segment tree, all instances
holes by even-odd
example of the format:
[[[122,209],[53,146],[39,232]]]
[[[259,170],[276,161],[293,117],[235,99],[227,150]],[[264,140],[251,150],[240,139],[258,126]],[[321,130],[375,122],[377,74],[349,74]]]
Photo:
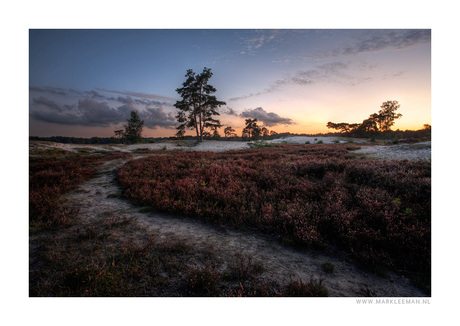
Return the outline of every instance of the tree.
[[[122,129],[120,130],[115,130],[114,132],[115,136],[114,136],[115,138],[121,140],[119,141],[123,140],[124,136],[124,130]]]
[[[358,136],[371,136],[379,131],[377,119],[378,119],[378,115],[374,113],[374,114],[369,117],[369,118],[365,120],[360,124],[356,130],[357,137]]]
[[[328,127],[326,128],[338,130],[342,133],[347,133],[359,127],[359,124],[355,123],[352,124],[341,122],[342,123],[338,123],[328,122],[326,126]]]
[[[131,111],[130,119],[127,120],[127,124],[123,126],[125,129],[124,133],[124,137],[128,143],[132,144],[135,143],[139,142],[141,139],[141,135],[144,121],[140,120],[140,118],[137,112],[138,111]]]
[[[267,138],[265,137],[268,137],[270,133],[268,129],[266,127],[262,127],[260,130],[260,134],[264,140],[265,139]]]
[[[251,118],[245,119],[245,121],[246,126],[243,130],[242,135],[243,138],[248,137],[254,139],[258,139],[259,135],[260,135],[261,131],[260,127],[257,124],[258,119],[249,119]]]
[[[219,140],[221,137],[217,129],[214,129],[211,137],[213,138],[211,139]]]
[[[372,136],[379,132],[383,132],[390,131],[392,126],[394,125],[394,120],[401,118],[402,114],[394,112],[400,107],[397,101],[386,101],[380,106],[381,110],[376,113],[371,114],[368,119],[364,120],[361,124],[351,124],[342,122],[338,123],[328,122],[326,126],[331,129],[336,129],[343,133],[346,133],[351,136]]]
[[[195,129],[199,141],[203,141],[203,138],[208,128],[212,131],[221,127],[220,121],[213,117],[219,114],[217,108],[227,103],[217,100],[216,96],[212,95],[217,91],[214,87],[207,83],[212,76],[211,69],[205,67],[201,74],[196,75],[192,69],[188,69],[185,76],[187,80],[181,85],[184,87],[175,90],[183,99],[173,104],[179,111],[176,117],[179,123],[177,135],[183,135],[186,128]]]
[[[234,129],[230,126],[229,126],[224,129],[224,133],[226,138],[235,137],[238,135],[236,134]]]
[[[386,101],[380,106],[381,110],[379,110],[376,120],[380,131],[384,132],[385,131],[389,131],[394,124],[394,120],[401,118],[402,114],[394,112],[400,107],[398,101]]]

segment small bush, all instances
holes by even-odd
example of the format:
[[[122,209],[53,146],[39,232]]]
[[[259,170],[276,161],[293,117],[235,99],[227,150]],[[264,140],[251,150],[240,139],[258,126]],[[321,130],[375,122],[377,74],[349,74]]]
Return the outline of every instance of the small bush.
[[[229,268],[228,278],[238,280],[236,281],[242,282],[253,279],[257,276],[262,273],[264,269],[262,264],[253,261],[251,256],[245,256],[239,253],[236,253],[233,261],[229,263],[228,270]]]
[[[218,295],[218,290],[217,285],[220,277],[214,266],[207,262],[204,267],[195,267],[191,268],[187,274],[186,281],[186,289],[189,295],[194,296],[214,296]]]
[[[321,265],[322,269],[325,273],[329,274],[333,273],[335,268],[334,264],[328,261],[329,262],[326,262]]]
[[[322,278],[318,281],[311,279],[308,283],[304,283],[302,280],[292,281],[292,280],[283,288],[282,296],[291,297],[325,297],[329,296],[328,290],[322,283]]]

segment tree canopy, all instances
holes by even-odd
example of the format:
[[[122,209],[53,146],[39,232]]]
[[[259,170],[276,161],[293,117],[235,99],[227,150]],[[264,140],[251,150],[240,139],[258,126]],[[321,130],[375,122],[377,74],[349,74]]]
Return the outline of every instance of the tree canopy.
[[[400,106],[398,101],[390,101],[382,102],[381,109],[376,113],[371,114],[368,119],[363,120],[362,124],[356,123],[347,123],[343,122],[339,123],[328,122],[326,126],[330,129],[335,129],[342,133],[346,133],[350,135],[359,136],[370,136],[377,133],[390,131],[396,120],[401,118],[402,114],[395,112]]]
[[[131,144],[139,142],[141,139],[141,135],[144,121],[140,120],[140,118],[137,112],[138,111],[131,111],[130,117],[131,118],[127,120],[127,125],[124,125],[125,130],[123,134],[124,138],[125,138],[126,142]],[[118,131],[116,131],[116,135]]]
[[[201,73],[197,75],[192,69],[188,69],[185,75],[186,79],[181,88],[175,90],[183,99],[173,104],[179,111],[176,117],[179,123],[178,130],[175,136],[184,137],[186,128],[195,129],[198,140],[202,141],[204,136],[211,131],[216,135],[217,129],[222,126],[219,120],[213,118],[218,115],[217,108],[227,103],[217,100],[216,96],[212,95],[217,91],[214,87],[207,83],[213,74],[210,69],[205,67]]]
[[[261,133],[261,128],[257,125],[258,120],[256,118],[254,119],[249,118],[244,120],[246,125],[242,132],[242,136],[243,138],[247,138],[258,139]]]

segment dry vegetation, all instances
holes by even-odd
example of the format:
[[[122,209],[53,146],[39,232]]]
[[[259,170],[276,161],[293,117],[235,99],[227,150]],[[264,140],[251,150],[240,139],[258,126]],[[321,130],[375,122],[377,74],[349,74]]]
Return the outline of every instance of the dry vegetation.
[[[223,153],[151,151],[144,154],[149,157],[130,161],[118,171],[118,179],[124,188],[124,195],[142,207],[185,215],[230,228],[256,230],[295,246],[345,252],[363,267],[383,274],[388,270],[395,270],[410,276],[429,293],[431,272],[430,237],[431,178],[429,162],[384,162],[360,158],[348,153],[354,146],[338,145],[289,145]],[[173,236],[165,237],[132,219],[110,213],[93,220],[82,218],[75,207],[66,207],[60,200],[62,194],[76,187],[78,183],[97,174],[97,167],[112,159],[128,160],[130,154],[89,152],[71,153],[56,150],[31,153],[30,170],[30,296],[327,296],[328,291],[320,278],[312,278],[307,282],[295,279],[282,283],[262,277],[267,266],[252,256],[236,252],[230,259],[224,258],[212,247],[198,246]],[[333,273],[334,265],[325,263],[322,267],[326,273]]]

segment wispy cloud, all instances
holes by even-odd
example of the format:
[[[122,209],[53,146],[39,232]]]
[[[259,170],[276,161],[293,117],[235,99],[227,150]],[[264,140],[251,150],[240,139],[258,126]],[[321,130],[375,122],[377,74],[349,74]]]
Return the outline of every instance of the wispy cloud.
[[[332,62],[315,66],[314,68],[305,70],[299,70],[293,74],[289,74],[280,79],[274,81],[266,88],[258,92],[248,94],[237,97],[230,98],[229,101],[236,101],[252,97],[259,96],[277,91],[282,87],[291,85],[308,86],[324,82],[325,83],[335,83],[347,85],[356,85],[373,79],[369,76],[361,76],[355,72],[357,71],[351,72],[350,69],[351,63],[341,62]],[[361,61],[360,65],[362,65],[361,70],[369,70],[373,67],[367,64],[364,69],[364,65]]]
[[[244,49],[240,50],[240,54],[245,54],[252,55],[256,54],[259,50],[276,38],[278,31],[276,30],[256,30],[255,35],[251,35],[250,37],[244,39]]]
[[[240,114],[241,117],[246,118],[252,118],[257,120],[263,122],[263,124],[270,127],[281,124],[290,125],[294,124],[293,120],[289,118],[280,117],[277,113],[269,112],[266,111],[261,107],[249,110],[246,110]]]
[[[34,87],[32,86],[28,88],[31,91],[35,91],[49,93],[59,95],[64,95],[65,97],[66,93],[65,90],[64,90],[60,88],[42,87]]]
[[[109,90],[101,88],[96,88],[96,90],[104,92],[116,94],[133,97],[142,99],[146,99],[154,101],[156,101],[156,103],[168,104],[173,105],[176,101],[176,99],[169,97],[162,96],[154,94],[141,93],[139,92],[125,91]]]
[[[61,106],[60,106],[55,102],[54,101],[42,96],[41,97],[33,99],[33,103],[38,106],[43,106],[50,109],[55,111],[62,112],[63,110]]]
[[[431,30],[423,29],[419,29],[415,30],[379,30],[369,31],[365,33],[355,42],[341,49],[336,49],[332,54],[336,56],[341,55],[353,55],[370,52],[376,52],[389,49],[397,49],[399,50],[408,48],[416,45],[427,44],[431,43]]]

